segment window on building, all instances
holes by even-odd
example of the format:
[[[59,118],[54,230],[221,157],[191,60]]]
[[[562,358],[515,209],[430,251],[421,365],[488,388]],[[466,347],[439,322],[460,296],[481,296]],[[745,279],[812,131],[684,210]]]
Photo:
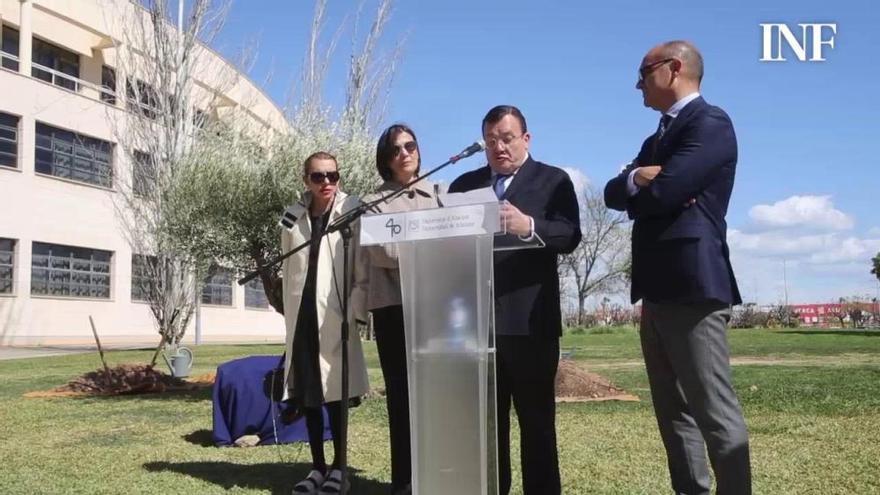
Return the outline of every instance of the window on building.
[[[134,151],[132,170],[133,171],[132,184],[133,193],[137,196],[142,197],[146,197],[154,190],[157,180],[157,170],[155,162],[150,154],[138,151]]]
[[[227,306],[232,306],[233,274],[232,270],[214,265],[210,269],[208,275],[204,280],[201,302],[203,304]]]
[[[87,248],[34,242],[32,249],[31,294],[38,295],[106,299],[110,299],[111,277],[111,252]]]
[[[0,64],[4,68],[15,71],[19,71],[19,63],[17,59],[19,52],[19,31],[3,24],[2,29],[2,44],[0,44],[0,60]]]
[[[34,37],[32,59],[34,64],[32,68],[32,76],[76,92],[79,76],[79,55]]]
[[[111,143],[49,126],[41,123],[36,123],[36,145],[35,168],[36,172],[101,186],[106,187],[112,187],[113,179],[112,163],[113,147]]]
[[[140,80],[127,79],[126,84],[127,107],[131,110],[144,116],[151,119],[156,119],[159,107],[159,101],[158,92],[150,85]]]
[[[0,112],[0,166],[16,168],[18,165],[18,159],[19,121],[19,117]]]
[[[248,282],[245,286],[245,308],[256,308],[267,309],[269,306],[268,300],[265,293],[261,279],[258,277]]]
[[[207,112],[196,108],[193,115],[193,124],[196,129],[204,130],[208,123],[209,116]]]
[[[102,67],[102,75],[101,86],[103,90],[100,94],[100,100],[109,104],[116,104],[116,93],[117,89],[116,80],[116,73],[114,68],[104,65]]]
[[[12,239],[0,238],[0,294],[12,294],[14,286],[14,266],[16,241]]]
[[[150,300],[149,295],[159,287],[153,281],[157,275],[156,271],[157,257],[150,255],[133,254],[131,261],[132,270],[131,281],[131,299],[134,301],[140,301],[145,302]]]

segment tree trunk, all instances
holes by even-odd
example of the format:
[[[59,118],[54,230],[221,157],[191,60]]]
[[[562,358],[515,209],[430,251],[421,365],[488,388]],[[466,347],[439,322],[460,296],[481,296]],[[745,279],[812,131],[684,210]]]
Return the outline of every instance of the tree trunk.
[[[280,314],[284,315],[283,298],[283,286],[282,279],[273,268],[268,270],[260,270],[259,275],[265,293],[269,304],[274,310]],[[251,245],[251,257],[254,261],[257,267],[262,267],[266,265],[266,260],[262,253],[265,246],[259,245]]]
[[[578,294],[578,325],[582,325],[584,323],[585,307],[585,302],[586,296],[583,294]]]

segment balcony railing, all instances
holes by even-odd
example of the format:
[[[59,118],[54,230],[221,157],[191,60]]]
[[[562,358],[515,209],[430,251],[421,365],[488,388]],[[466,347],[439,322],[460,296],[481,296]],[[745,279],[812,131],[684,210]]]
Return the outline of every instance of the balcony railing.
[[[36,63],[32,61],[32,71],[31,76],[50,83],[56,86],[108,104],[114,105],[118,96],[116,92],[106,87],[99,85]],[[18,72],[20,65],[20,57],[0,50],[0,67]]]
[[[98,85],[42,65],[36,63],[32,63],[32,68],[35,76],[52,84],[72,91],[78,93],[92,93],[92,95],[97,95],[97,100],[106,101],[105,98],[114,102],[117,96],[115,92],[103,86]],[[40,72],[46,74],[46,78],[37,76]]]
[[[159,109],[136,100],[136,98],[130,97],[120,100],[117,92],[105,87],[36,63],[32,62],[32,77],[48,82],[57,87],[71,91],[112,106],[116,105],[118,101],[123,101],[128,110],[146,116],[152,120],[160,113]],[[19,73],[20,57],[0,50],[0,67]]]
[[[19,71],[19,58],[12,54],[4,51],[0,51],[0,67],[10,70],[15,71]]]

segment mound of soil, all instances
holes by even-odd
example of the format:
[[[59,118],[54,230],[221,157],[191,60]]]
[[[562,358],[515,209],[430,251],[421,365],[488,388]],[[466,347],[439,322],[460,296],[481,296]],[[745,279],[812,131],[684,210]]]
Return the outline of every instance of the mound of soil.
[[[25,397],[36,398],[69,397],[76,396],[137,394],[192,390],[212,386],[215,378],[214,372],[192,377],[187,380],[173,377],[146,364],[124,364],[109,369],[109,374],[103,369],[97,369],[73,379],[63,386],[51,390],[25,393]],[[558,402],[578,402],[612,400],[637,401],[640,399],[613,385],[608,379],[585,370],[570,360],[562,359],[559,364],[556,380],[556,396]],[[369,397],[384,397],[384,389],[373,388]]]
[[[570,360],[562,359],[559,363],[555,385],[557,402],[577,402],[610,400],[639,401],[638,397],[627,393],[626,391],[613,385],[609,380],[597,374],[589,372],[579,366]]]
[[[25,397],[55,397],[93,395],[116,395],[154,393],[159,393],[168,391],[191,390],[211,385],[213,381],[213,374],[198,377],[194,380],[189,381],[173,377],[146,364],[124,364],[106,370],[101,368],[75,378],[64,385],[50,391],[33,392],[25,394]]]

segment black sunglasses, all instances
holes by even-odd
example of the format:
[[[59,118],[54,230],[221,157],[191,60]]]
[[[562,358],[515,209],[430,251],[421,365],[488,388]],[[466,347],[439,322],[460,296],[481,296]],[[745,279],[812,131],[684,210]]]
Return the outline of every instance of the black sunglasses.
[[[340,178],[340,175],[338,171],[332,171],[328,172],[312,172],[308,174],[308,177],[311,182],[316,185],[325,183],[325,178],[330,184],[334,184],[338,182]]]
[[[676,58],[667,58],[662,60],[651,63],[639,68],[638,71],[638,81],[641,82],[645,79],[644,78],[658,68],[663,64],[673,61]]]
[[[400,155],[402,149],[406,150],[408,154],[411,154],[418,150],[418,144],[414,141],[408,141],[401,146],[399,145],[394,145],[394,156],[395,158]]]

